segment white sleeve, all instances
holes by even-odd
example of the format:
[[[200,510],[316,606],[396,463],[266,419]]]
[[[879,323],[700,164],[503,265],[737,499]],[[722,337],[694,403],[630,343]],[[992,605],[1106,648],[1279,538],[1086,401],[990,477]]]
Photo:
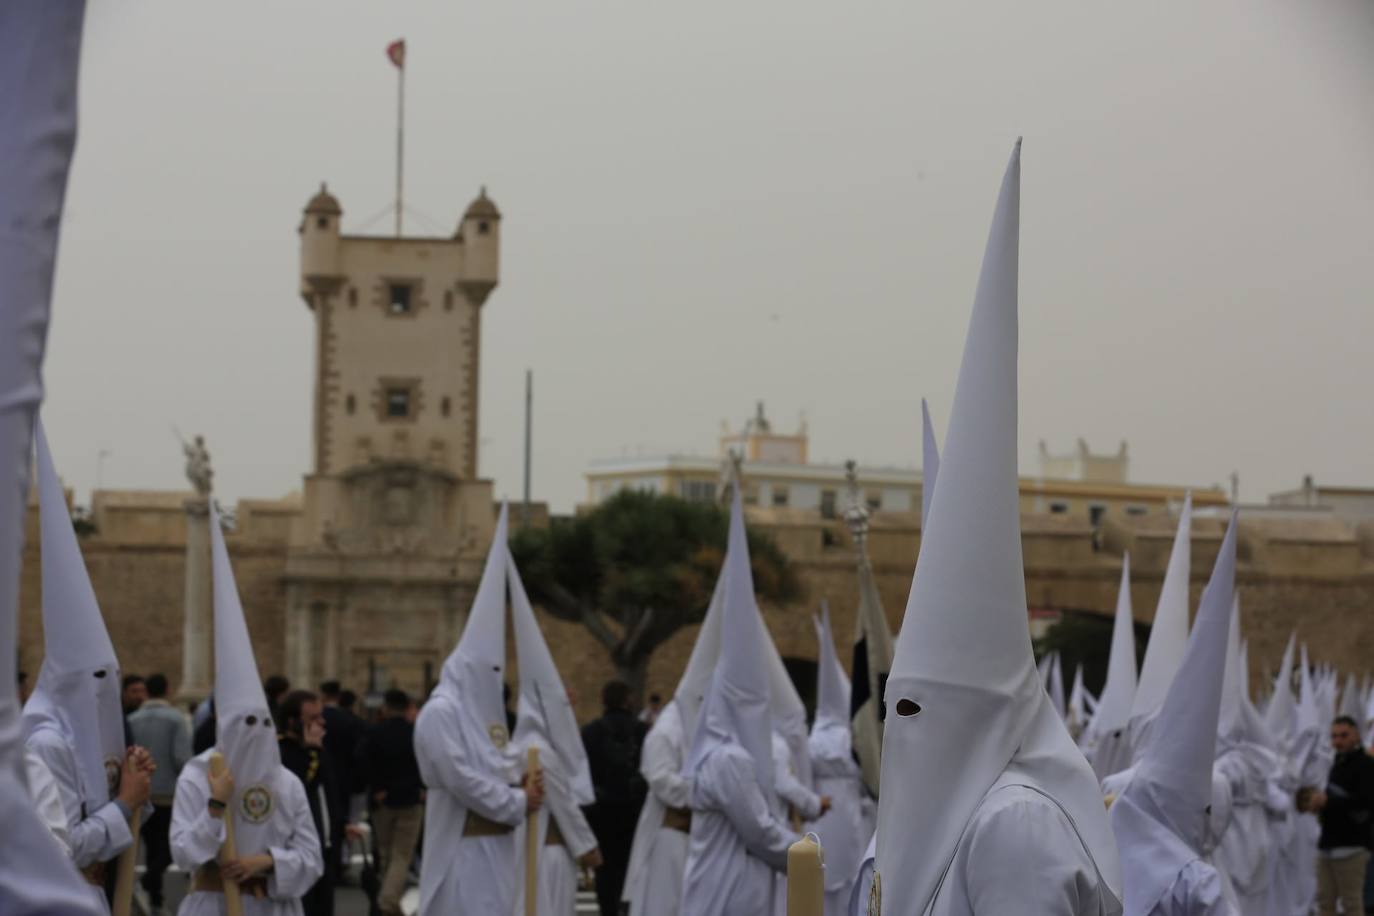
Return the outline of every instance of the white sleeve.
[[[41,758],[30,749],[26,749],[26,766],[29,788],[39,817],[67,856],[71,854],[67,820],[58,786],[51,772]]]
[[[792,772],[790,755],[785,744],[774,740],[773,745],[773,754],[775,793],[797,811],[803,820],[813,820],[820,816],[820,796],[801,783]]]
[[[658,727],[666,721],[661,718],[648,733],[643,747],[641,761],[641,771],[654,795],[666,807],[679,809],[689,807],[691,794],[691,781],[682,775],[682,754],[667,729]]]
[[[1014,801],[977,820],[970,832],[968,862],[991,864],[965,876],[965,892],[974,912],[982,916],[1017,916],[1031,912],[1043,916],[1068,916],[1095,911],[1101,894],[1095,866],[1065,814],[1049,800],[1029,799]]]
[[[132,844],[133,838],[128,821],[115,802],[110,802],[82,817],[82,801],[77,791],[78,776],[72,748],[51,732],[45,729],[33,733],[27,745],[49,769],[57,787],[69,828],[69,844],[74,864],[79,868],[113,859]]]
[[[556,822],[569,854],[576,860],[597,847],[598,843],[582,811],[573,798],[568,784],[561,774],[547,767],[545,771],[546,788],[545,803],[548,807],[550,815]]]
[[[278,780],[285,788],[285,808],[291,819],[292,832],[284,844],[270,846],[268,850],[275,862],[268,882],[268,895],[274,899],[297,900],[310,890],[323,873],[324,865],[320,841],[313,822],[303,783],[291,773],[290,778]]]
[[[525,817],[527,804],[524,791],[510,786],[471,764],[461,725],[449,708],[436,708],[432,715],[419,717],[414,734],[414,746],[423,781],[429,789],[440,788],[454,795],[462,805],[493,821],[514,826],[519,825]]]
[[[718,802],[718,806],[744,844],[749,853],[778,871],[785,871],[788,848],[800,837],[776,818],[755,777],[751,762],[746,757],[716,753],[709,756],[699,771],[698,779],[705,778],[713,784],[711,794]]]
[[[206,774],[203,768],[189,766],[183,769],[177,780],[169,838],[172,860],[182,869],[189,872],[217,858],[225,837],[225,825],[223,819],[210,816],[208,805],[210,794]],[[231,816],[227,810],[223,816]]]
[[[1185,913],[1189,916],[1240,916],[1225,896],[1220,875],[1213,867],[1199,860],[1195,860],[1183,868],[1169,894],[1170,912]]]

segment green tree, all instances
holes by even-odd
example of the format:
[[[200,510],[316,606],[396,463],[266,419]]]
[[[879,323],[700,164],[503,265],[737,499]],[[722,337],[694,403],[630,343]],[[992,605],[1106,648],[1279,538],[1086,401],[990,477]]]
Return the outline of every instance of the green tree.
[[[623,491],[584,514],[553,521],[548,529],[524,529],[512,536],[511,550],[530,597],[556,618],[581,623],[607,650],[620,678],[628,683],[637,696],[642,695],[648,663],[655,649],[682,627],[702,621],[722,564],[728,529],[728,513],[718,506],[648,493]],[[770,602],[785,603],[800,597],[800,584],[785,555],[770,538],[752,531],[748,535],[756,594]]]
[[[1099,695],[1105,682],[1113,628],[1113,618],[1088,612],[1067,611],[1034,643],[1037,658],[1056,650],[1060,655],[1066,697],[1071,687],[1074,670],[1079,666],[1083,667],[1085,687],[1095,695]],[[1148,641],[1150,629],[1148,624],[1135,623],[1134,630],[1138,668]]]

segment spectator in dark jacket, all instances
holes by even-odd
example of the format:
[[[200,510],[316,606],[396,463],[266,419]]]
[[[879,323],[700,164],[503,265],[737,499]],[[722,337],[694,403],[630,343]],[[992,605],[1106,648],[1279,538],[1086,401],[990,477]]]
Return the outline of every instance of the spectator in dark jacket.
[[[401,898],[422,827],[424,790],[414,749],[414,727],[409,712],[412,702],[404,691],[392,689],[385,692],[382,720],[371,727],[359,748],[359,769],[366,783],[372,823],[376,832],[379,872],[382,876],[378,904],[384,916],[399,916]]]
[[[640,752],[647,728],[631,711],[631,691],[627,684],[619,680],[607,682],[602,691],[603,715],[583,728],[582,739],[587,753],[596,801],[586,812],[603,857],[603,864],[596,874],[596,890],[601,916],[617,916],[635,827],[647,790],[647,785],[639,771]]]
[[[1337,900],[1342,901],[1344,913],[1356,913],[1362,908],[1362,892],[1371,839],[1371,823],[1374,818],[1374,760],[1362,749],[1357,722],[1347,715],[1335,719],[1332,725],[1331,739],[1335,756],[1325,789],[1313,791],[1307,798],[1306,809],[1317,813],[1321,826],[1317,864],[1318,888],[1318,914],[1337,914]]]
[[[171,861],[169,834],[177,777],[183,766],[191,758],[191,733],[187,717],[167,702],[168,680],[163,674],[154,674],[145,679],[148,699],[128,719],[135,743],[148,749],[157,767],[152,777],[151,794],[153,813],[142,824],[141,833],[146,851],[146,868],[141,882],[156,914],[164,905],[163,876]]]
[[[331,759],[323,744],[325,729],[321,703],[316,693],[299,690],[286,693],[279,701],[276,708],[282,764],[298,776],[304,785],[312,816],[320,840],[325,869],[323,875],[301,900],[305,916],[332,916],[334,909],[334,892],[338,877],[337,869],[330,867],[339,860],[333,853],[343,842],[346,813],[341,800]]]

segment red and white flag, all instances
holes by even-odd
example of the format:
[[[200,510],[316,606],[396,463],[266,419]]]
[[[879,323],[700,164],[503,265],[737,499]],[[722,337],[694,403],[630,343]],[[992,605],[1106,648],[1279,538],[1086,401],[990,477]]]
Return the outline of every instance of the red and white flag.
[[[391,62],[399,69],[404,69],[406,47],[404,39],[400,39],[393,42],[387,46],[386,53]]]

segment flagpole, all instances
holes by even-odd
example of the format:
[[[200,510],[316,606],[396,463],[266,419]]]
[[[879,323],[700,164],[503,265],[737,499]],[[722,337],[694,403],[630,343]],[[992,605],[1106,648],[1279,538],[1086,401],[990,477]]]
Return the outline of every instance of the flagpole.
[[[400,238],[402,231],[403,197],[403,148],[404,126],[404,93],[405,73],[404,58],[398,68],[398,108],[397,133],[396,188],[395,217],[395,235]]]

